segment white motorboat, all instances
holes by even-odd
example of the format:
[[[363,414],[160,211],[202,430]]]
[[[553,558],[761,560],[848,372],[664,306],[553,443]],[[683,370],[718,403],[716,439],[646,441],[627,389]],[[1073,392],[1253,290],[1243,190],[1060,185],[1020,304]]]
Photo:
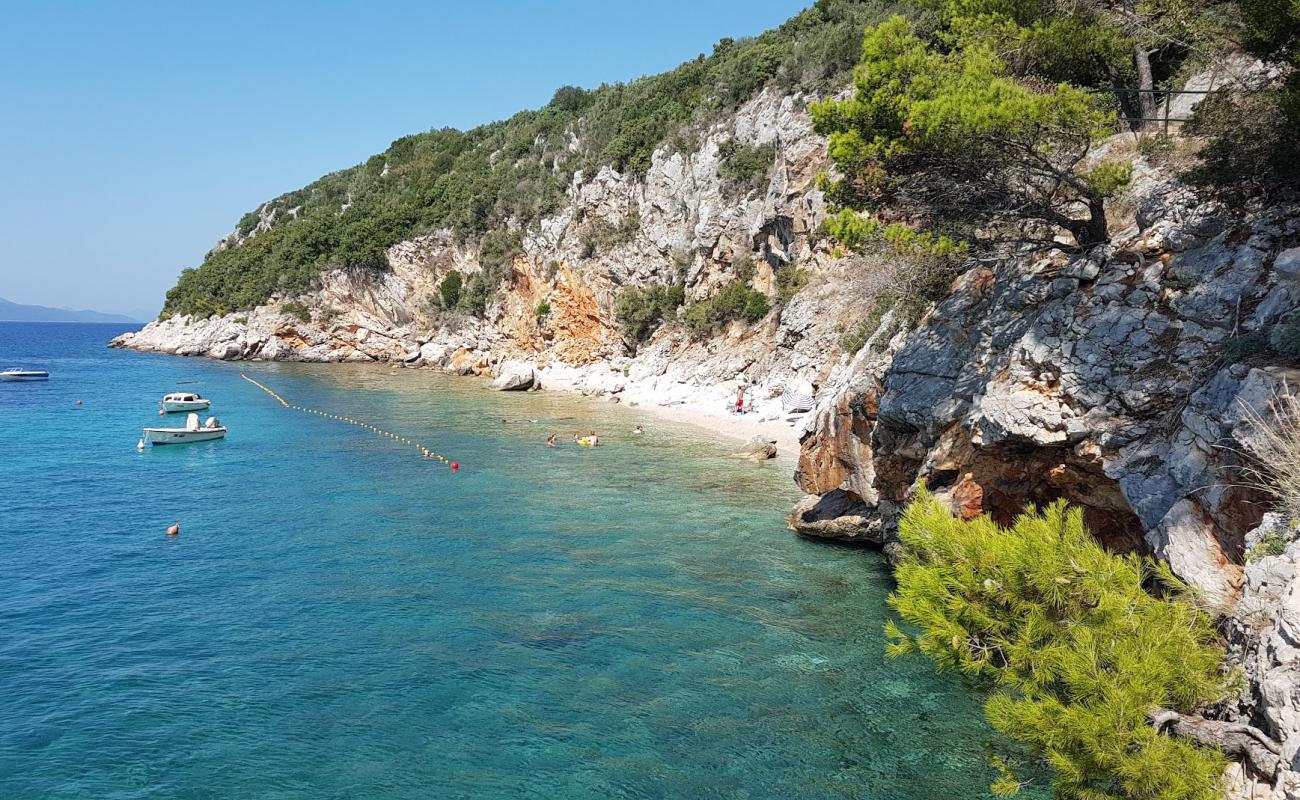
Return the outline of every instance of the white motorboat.
[[[143,428],[144,435],[142,441],[157,445],[202,442],[224,438],[228,430],[214,417],[210,417],[201,426],[198,414],[190,413],[183,428]]]
[[[190,392],[178,392],[165,395],[161,401],[161,407],[166,413],[183,412],[190,412],[206,410],[210,407],[211,401],[196,393]]]
[[[15,368],[11,368],[0,372],[0,381],[44,381],[49,379],[49,375],[48,371],[40,370],[26,370]]]

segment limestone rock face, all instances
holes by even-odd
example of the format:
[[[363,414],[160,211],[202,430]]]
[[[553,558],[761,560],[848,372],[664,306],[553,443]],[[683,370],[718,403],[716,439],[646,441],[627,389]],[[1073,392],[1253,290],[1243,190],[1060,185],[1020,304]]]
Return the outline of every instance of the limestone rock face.
[[[478,250],[447,231],[437,231],[396,244],[386,252],[387,271],[335,270],[322,275],[319,289],[297,297],[275,297],[257,308],[205,319],[183,316],[152,322],[139,332],[117,338],[115,347],[227,359],[293,360],[336,363],[391,362],[467,375],[495,375],[503,361],[525,361],[548,370],[584,369],[582,392],[618,396],[637,390],[637,402],[668,402],[686,397],[710,403],[744,383],[758,400],[769,401],[790,383],[816,381],[838,351],[843,330],[858,316],[851,303],[859,264],[844,264],[812,236],[827,214],[815,177],[826,167],[825,140],[813,132],[805,97],[763,92],[700,134],[691,153],[661,147],[645,176],[625,175],[609,168],[575,176],[561,205],[537,225],[522,231],[522,252],[502,270],[501,282],[481,319],[441,307],[440,282],[454,270],[466,277],[482,271]],[[752,285],[778,302],[777,279],[782,270],[805,270],[812,278],[810,288],[755,324],[733,323],[715,337],[693,338],[668,325],[649,342],[636,347],[623,335],[614,312],[615,299],[626,287],[683,283],[689,299],[705,298],[735,278],[737,264],[744,259],[755,265]],[[725,188],[717,173],[722,144],[734,140],[751,145],[775,145],[776,155],[765,187],[740,198]],[[266,204],[254,227],[228,235],[217,247],[233,247],[268,230],[281,212]],[[598,223],[630,232],[594,248],[584,244],[585,235]]]
[[[1295,541],[1297,533],[1280,515],[1269,513],[1250,536],[1254,545],[1269,536],[1278,542],[1281,552],[1252,558],[1244,568],[1241,597],[1229,621],[1228,632],[1231,651],[1249,680],[1238,701],[1237,716],[1254,724],[1279,743],[1283,769],[1271,781],[1262,776],[1250,776],[1240,769],[1230,771],[1230,797],[1287,800],[1300,796],[1300,580],[1300,544]]]
[[[957,281],[951,294],[891,353],[862,355],[823,388],[803,442],[799,478],[805,491],[821,493],[840,487],[871,503],[900,507],[921,480],[965,517],[985,512],[1006,523],[1028,504],[1064,499],[1083,508],[1090,528],[1110,547],[1154,552],[1221,608],[1232,605],[1242,584],[1243,536],[1260,521],[1262,493],[1231,476],[1254,443],[1246,410],[1266,411],[1271,394],[1285,384],[1300,385],[1300,374],[1280,366],[1224,365],[1220,345],[1235,332],[1268,331],[1300,305],[1300,286],[1273,262],[1300,231],[1300,218],[1289,208],[1236,220],[1175,184],[1151,182],[1138,194],[1139,216],[1149,227],[1131,229],[1088,253],[1021,252],[975,266]]]

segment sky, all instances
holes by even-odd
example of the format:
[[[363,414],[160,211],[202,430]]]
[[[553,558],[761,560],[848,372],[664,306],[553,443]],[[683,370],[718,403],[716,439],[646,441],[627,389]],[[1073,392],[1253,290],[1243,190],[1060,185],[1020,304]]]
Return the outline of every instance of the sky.
[[[755,35],[796,14],[812,0],[660,0],[652,3],[555,0],[548,2],[62,2],[0,3],[0,296],[16,302],[154,316],[181,269],[198,265],[211,246],[259,203],[380,152],[399,136],[444,126],[467,128],[546,104],[557,87],[568,84],[590,87],[662,71],[710,50],[719,38]]]

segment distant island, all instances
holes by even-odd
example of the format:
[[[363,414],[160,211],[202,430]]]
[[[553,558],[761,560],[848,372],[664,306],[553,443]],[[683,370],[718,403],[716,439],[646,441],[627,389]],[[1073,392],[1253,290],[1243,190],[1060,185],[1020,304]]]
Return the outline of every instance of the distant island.
[[[88,310],[78,310],[21,304],[0,298],[0,321],[49,322],[93,322],[116,323],[133,323],[141,321],[129,316]]]

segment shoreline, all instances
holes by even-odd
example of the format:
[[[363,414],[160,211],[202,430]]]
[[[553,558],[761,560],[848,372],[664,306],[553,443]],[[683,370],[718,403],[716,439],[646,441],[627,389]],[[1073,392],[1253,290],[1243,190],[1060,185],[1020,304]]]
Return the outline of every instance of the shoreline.
[[[483,391],[498,391],[489,382],[506,363],[525,364],[532,370],[535,388],[527,391],[563,393],[595,402],[615,403],[626,409],[669,423],[707,431],[738,446],[733,453],[756,437],[775,444],[776,456],[770,459],[793,470],[798,462],[803,415],[785,415],[777,398],[753,399],[753,394],[765,390],[760,386],[746,385],[752,409],[742,416],[729,411],[740,384],[735,380],[707,385],[690,385],[677,380],[665,387],[662,375],[650,375],[640,379],[624,377],[621,367],[608,361],[601,361],[581,367],[558,364],[543,366],[525,361],[510,362],[507,356],[499,355],[488,362],[493,365],[491,374],[471,375],[431,364],[414,365],[395,360],[387,362],[391,368],[437,371],[452,377],[478,377],[484,379]],[[214,358],[210,355],[192,355],[138,347],[114,339],[110,345],[134,352],[200,358],[239,363],[297,363],[300,359],[238,359]],[[356,361],[308,361],[301,363],[360,364]]]
[[[777,453],[773,461],[794,467],[798,463],[799,445],[799,433],[796,425],[780,420],[764,419],[754,412],[739,416],[723,411],[713,410],[714,405],[688,401],[673,405],[635,401],[619,403],[623,408],[670,424],[705,430],[724,440],[740,445],[747,444],[754,436],[762,436],[765,440],[775,442]],[[600,402],[602,398],[585,394],[573,386],[562,386],[553,381],[543,384],[540,393],[557,392],[583,397],[594,402]]]

